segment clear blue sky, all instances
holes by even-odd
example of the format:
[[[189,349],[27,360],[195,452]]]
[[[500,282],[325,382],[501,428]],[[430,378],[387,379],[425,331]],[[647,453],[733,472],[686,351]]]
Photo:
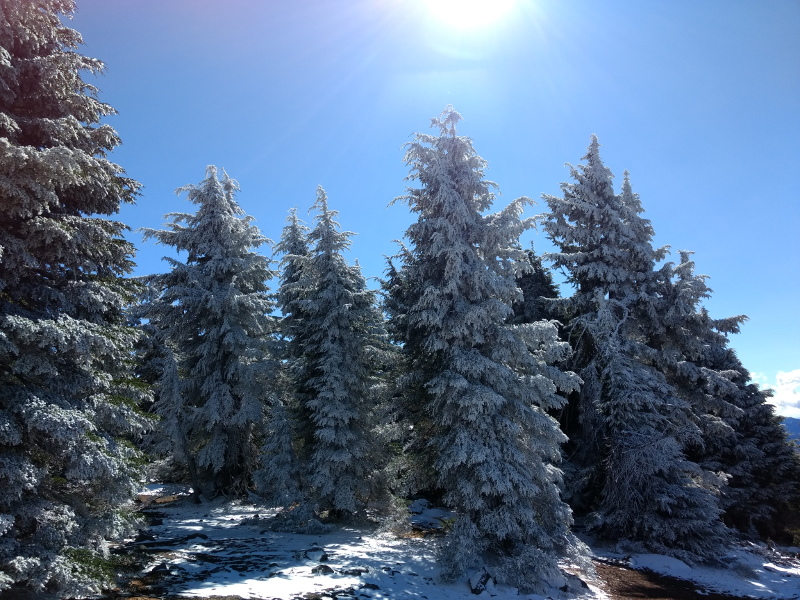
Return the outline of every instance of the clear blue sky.
[[[352,250],[367,276],[379,276],[411,218],[405,205],[386,206],[405,189],[402,145],[450,103],[464,116],[460,132],[471,137],[479,154],[489,161],[488,177],[501,185],[497,209],[515,197],[557,193],[569,175],[565,162],[579,163],[594,132],[600,137],[602,157],[620,181],[626,168],[656,231],[656,243],[695,251],[698,272],[709,275],[714,297],[706,303],[713,316],[749,315],[750,321],[733,341],[746,367],[774,383],[777,373],[800,370],[800,184],[800,3],[796,0],[624,0],[518,0],[503,20],[459,30],[435,17],[423,0],[232,0],[80,0],[72,26],[85,36],[84,54],[106,61],[108,72],[96,82],[103,98],[121,113],[110,120],[124,141],[111,157],[145,185],[137,206],[125,208],[120,217],[133,228],[162,226],[166,211],[194,212],[194,206],[172,192],[178,186],[201,181],[207,164],[219,165],[241,183],[239,202],[267,236],[277,240],[289,208],[297,206],[302,216],[314,201],[316,185],[324,186],[344,228],[356,232]],[[164,271],[166,249],[132,237],[139,249],[137,274]],[[543,235],[530,232],[539,252],[551,249]]]

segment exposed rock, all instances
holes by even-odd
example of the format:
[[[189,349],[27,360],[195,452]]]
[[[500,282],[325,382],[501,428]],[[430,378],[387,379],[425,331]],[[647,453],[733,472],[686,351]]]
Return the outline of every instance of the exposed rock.
[[[360,589],[364,589],[377,590],[381,588],[376,584],[370,582],[362,584]]]
[[[359,576],[370,571],[369,567],[363,566],[358,566],[356,567],[352,567],[339,570],[339,573],[344,575]]]
[[[479,595],[487,589],[487,585],[492,581],[492,577],[485,569],[481,569],[470,577],[469,582],[470,589],[473,594]]]
[[[315,574],[331,574],[335,571],[329,566],[324,564],[320,564],[313,568],[312,568],[311,572]]]

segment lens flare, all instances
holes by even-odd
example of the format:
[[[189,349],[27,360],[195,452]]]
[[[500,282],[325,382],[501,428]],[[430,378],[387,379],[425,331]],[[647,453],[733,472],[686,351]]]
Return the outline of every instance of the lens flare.
[[[514,0],[424,0],[429,12],[436,20],[456,29],[474,29],[487,27],[500,20],[510,12],[514,5]]]

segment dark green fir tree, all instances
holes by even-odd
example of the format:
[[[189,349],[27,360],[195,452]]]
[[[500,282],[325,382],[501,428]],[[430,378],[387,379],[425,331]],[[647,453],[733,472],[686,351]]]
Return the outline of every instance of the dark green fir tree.
[[[0,592],[15,586],[72,597],[96,593],[104,582],[97,566],[108,554],[107,540],[129,533],[131,525],[117,509],[132,497],[138,483],[137,454],[130,442],[148,425],[138,409],[148,394],[134,378],[130,350],[138,335],[126,323],[125,309],[138,291],[126,276],[132,269],[133,246],[122,238],[127,226],[111,218],[123,203],[133,203],[139,185],[106,157],[121,142],[112,128],[101,122],[115,111],[97,98],[97,90],[82,78],[103,71],[101,61],[80,55],[81,35],[61,22],[76,10],[72,0],[16,0],[0,3],[0,301],[0,579]]]

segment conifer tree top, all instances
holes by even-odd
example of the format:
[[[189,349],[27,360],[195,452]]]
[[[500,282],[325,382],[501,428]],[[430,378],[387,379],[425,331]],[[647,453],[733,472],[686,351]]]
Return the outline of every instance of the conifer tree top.
[[[439,127],[441,136],[448,135],[452,137],[456,137],[458,123],[462,120],[462,116],[456,111],[454,109],[452,105],[447,105],[445,109],[439,117],[433,117],[431,120],[431,127]]]
[[[579,292],[593,296],[599,289],[604,294],[609,292],[619,298],[631,292],[631,286],[641,285],[656,262],[663,259],[668,247],[654,249],[651,242],[654,234],[650,221],[640,216],[643,211],[638,195],[633,192],[629,175],[626,170],[621,194],[616,194],[613,187],[613,174],[600,157],[597,135],[592,135],[589,147],[583,159],[586,163],[575,166],[569,165],[573,182],[561,183],[563,196],[542,195],[551,211],[538,217],[543,223],[543,229],[560,251],[546,255],[558,267],[567,270],[569,281],[578,287]]]

